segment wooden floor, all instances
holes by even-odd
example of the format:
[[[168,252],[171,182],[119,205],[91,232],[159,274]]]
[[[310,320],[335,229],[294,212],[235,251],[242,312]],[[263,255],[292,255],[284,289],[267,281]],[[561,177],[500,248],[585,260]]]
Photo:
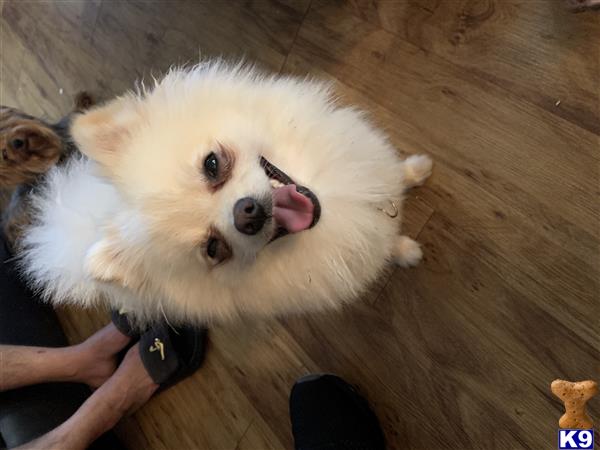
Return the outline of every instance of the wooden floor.
[[[556,449],[556,430],[561,408],[548,389],[553,378],[600,380],[600,13],[567,13],[561,0],[351,0],[157,1],[136,3],[112,0],[62,1],[5,1],[1,2],[1,102],[55,120],[68,111],[74,94],[84,88],[105,99],[122,92],[140,77],[160,73],[175,63],[192,62],[203,56],[243,57],[280,73],[308,74],[335,80],[344,100],[368,109],[403,153],[426,152],[435,159],[435,172],[426,185],[411,194],[406,211],[408,233],[422,242],[426,258],[416,270],[391,269],[362,301],[338,314],[312,315],[271,321],[226,324],[212,329],[212,343],[206,366],[193,377],[157,397],[117,428],[130,449],[292,449],[287,394],[296,378],[309,372],[333,372],[360,386],[383,423],[390,449],[434,449],[449,448]],[[72,342],[80,341],[109,320],[103,312],[60,311]],[[600,428],[599,396],[588,405]]]

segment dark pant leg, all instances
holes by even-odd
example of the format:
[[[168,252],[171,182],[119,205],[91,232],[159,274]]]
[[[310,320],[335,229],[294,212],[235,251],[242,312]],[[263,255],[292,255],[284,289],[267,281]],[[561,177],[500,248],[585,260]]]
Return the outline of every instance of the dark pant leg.
[[[85,385],[73,383],[50,383],[41,385],[29,386],[0,393],[0,437],[9,448],[23,444],[50,431],[68,419],[90,395],[90,389]],[[58,347],[69,345],[52,307],[40,302],[36,297],[20,280],[2,237],[0,235],[0,344]],[[117,449],[122,448],[113,436],[105,436],[91,448]]]

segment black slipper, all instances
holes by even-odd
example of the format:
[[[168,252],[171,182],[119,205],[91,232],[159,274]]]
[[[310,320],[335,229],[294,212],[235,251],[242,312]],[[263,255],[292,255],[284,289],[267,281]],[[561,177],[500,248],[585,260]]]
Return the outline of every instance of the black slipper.
[[[137,327],[133,326],[132,322],[130,318],[127,313],[122,310],[111,310],[111,320],[117,329],[123,334],[133,339],[131,341],[136,341],[139,337],[142,331]]]
[[[292,390],[290,397],[290,414],[292,425],[292,431],[296,450],[383,450],[385,446],[384,436],[377,418],[364,398],[358,394],[354,388],[339,377],[332,375],[309,375],[298,380]]]
[[[207,329],[188,326],[180,326],[175,328],[164,322],[152,326],[140,336],[139,345],[139,350],[142,361],[147,371],[155,383],[161,385],[161,390],[171,386],[191,375],[201,366],[205,356],[207,341]]]

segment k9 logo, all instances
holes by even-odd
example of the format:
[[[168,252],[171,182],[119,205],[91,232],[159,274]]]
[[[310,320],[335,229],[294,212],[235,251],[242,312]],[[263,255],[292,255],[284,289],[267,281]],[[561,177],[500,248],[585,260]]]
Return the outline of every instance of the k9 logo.
[[[582,430],[580,429],[559,429],[558,438],[558,446],[559,450],[568,449],[594,449],[594,434],[593,429]]]

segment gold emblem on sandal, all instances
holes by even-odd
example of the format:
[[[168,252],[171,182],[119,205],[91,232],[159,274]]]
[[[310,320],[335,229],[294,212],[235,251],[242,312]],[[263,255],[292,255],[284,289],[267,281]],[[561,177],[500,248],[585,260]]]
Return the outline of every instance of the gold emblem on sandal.
[[[164,345],[160,339],[155,337],[154,341],[154,345],[150,346],[149,349],[150,352],[158,351],[160,352],[161,360],[163,360],[164,362],[165,356],[164,349]]]

